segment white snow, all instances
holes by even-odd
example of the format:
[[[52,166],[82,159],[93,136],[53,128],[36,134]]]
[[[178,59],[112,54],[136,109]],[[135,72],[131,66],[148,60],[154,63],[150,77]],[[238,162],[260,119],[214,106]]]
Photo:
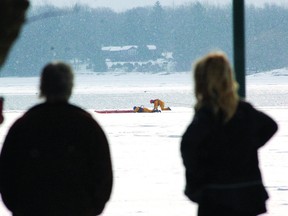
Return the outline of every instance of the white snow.
[[[171,73],[102,73],[98,75],[83,71],[75,74],[76,81],[74,93],[71,101],[89,111],[102,126],[110,143],[114,172],[114,186],[112,195],[102,215],[117,216],[158,216],[162,215],[169,216],[187,216],[196,215],[197,206],[191,202],[183,195],[183,191],[185,183],[183,166],[179,150],[179,146],[182,134],[192,119],[194,98],[191,72]],[[286,144],[288,140],[288,117],[287,113],[288,101],[288,69],[284,69],[247,76],[247,100],[260,109],[272,116],[279,124],[279,131],[259,152],[263,177],[270,196],[268,203],[268,213],[263,215],[276,216],[286,216],[288,211],[288,148]],[[0,78],[0,94],[5,97],[5,104],[4,109],[5,121],[0,127],[0,147],[11,124],[30,107],[39,102],[38,93],[38,77],[31,78]],[[157,98],[163,99],[173,111],[158,113],[97,114],[93,110],[112,109],[130,109],[135,105],[143,105],[147,107],[152,107],[148,100]],[[0,216],[11,216],[2,203],[0,210]]]

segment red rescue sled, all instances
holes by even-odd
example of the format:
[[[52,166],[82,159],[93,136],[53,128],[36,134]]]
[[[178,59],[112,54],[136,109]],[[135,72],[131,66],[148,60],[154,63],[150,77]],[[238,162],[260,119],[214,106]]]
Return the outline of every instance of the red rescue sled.
[[[135,111],[131,110],[95,110],[96,113],[106,114],[117,113],[132,113]]]

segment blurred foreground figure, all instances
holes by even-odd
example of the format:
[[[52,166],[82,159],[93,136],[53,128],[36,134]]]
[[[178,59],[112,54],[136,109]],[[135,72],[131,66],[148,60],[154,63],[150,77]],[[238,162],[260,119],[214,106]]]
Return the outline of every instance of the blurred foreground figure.
[[[110,197],[112,186],[112,170],[109,147],[106,137],[102,129],[89,113],[80,108],[68,103],[73,88],[73,74],[71,69],[68,65],[59,62],[49,64],[43,69],[40,88],[42,97],[47,100],[43,103],[35,106],[29,110],[19,119],[13,125],[9,131],[3,146],[0,159],[0,186],[2,198],[5,204],[12,212],[14,216],[95,216],[101,213]]]
[[[268,195],[263,185],[260,171],[258,165],[258,159],[257,150],[265,144],[276,132],[278,127],[275,121],[265,114],[257,110],[249,103],[239,99],[237,92],[237,84],[233,77],[232,70],[225,53],[211,53],[201,59],[196,63],[194,71],[195,89],[196,102],[195,109],[195,114],[192,122],[184,134],[181,143],[181,151],[186,172],[186,184],[185,193],[189,199],[199,204],[198,212],[198,216],[254,216],[266,212],[266,202]]]
[[[25,21],[25,17],[26,11],[30,3],[26,0],[0,0],[0,16],[1,14],[0,21],[0,67],[3,65],[11,47],[18,36],[21,30],[22,26]]]
[[[18,36],[21,30],[22,26],[25,21],[25,16],[27,8],[28,10],[29,2],[26,0],[0,0],[0,16],[1,14],[0,21],[0,68],[4,63],[8,55],[10,49],[14,42]],[[2,113],[3,103],[3,98],[1,98],[0,101],[0,105],[1,109],[0,114],[0,125],[4,120],[4,118]]]
[[[3,108],[4,98],[2,97],[0,97],[0,124],[2,124],[4,120],[3,112]]]

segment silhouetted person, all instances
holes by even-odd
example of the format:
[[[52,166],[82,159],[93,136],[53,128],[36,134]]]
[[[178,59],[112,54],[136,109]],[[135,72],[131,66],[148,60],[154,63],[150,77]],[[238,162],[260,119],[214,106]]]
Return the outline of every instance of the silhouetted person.
[[[29,2],[26,0],[1,0],[0,3],[0,12],[1,16],[0,21],[0,69],[6,59],[11,47],[17,38],[22,28],[22,26],[25,21],[26,12],[29,5]]]
[[[0,124],[2,124],[4,120],[3,112],[3,108],[4,98],[2,97],[0,97]]]
[[[0,16],[1,14],[0,21],[0,68],[1,68],[7,58],[9,52],[16,39],[17,39],[20,32],[25,21],[26,12],[30,3],[26,0],[0,0]],[[4,117],[2,113],[3,103],[3,99],[1,96],[0,103],[0,124],[4,121]]]
[[[0,159],[0,187],[2,198],[5,204],[12,212],[14,216],[94,216],[101,213],[110,197],[112,186],[112,171],[109,147],[106,137],[102,129],[89,113],[78,107],[68,103],[68,99],[71,95],[73,84],[73,74],[71,68],[65,63],[58,62],[49,64],[43,69],[40,88],[41,96],[47,100],[43,103],[35,106],[29,110],[13,124],[8,133],[3,146]]]
[[[187,129],[183,136],[181,144],[181,152],[186,170],[186,184],[185,193],[189,199],[199,204],[198,212],[198,216],[254,216],[266,212],[266,202],[268,195],[263,185],[260,171],[258,165],[258,161],[257,150],[265,144],[276,132],[278,127],[275,121],[262,112],[255,109],[249,103],[239,99],[237,92],[237,84],[234,79],[231,67],[225,54],[220,52],[214,52],[209,54],[198,61],[195,66],[194,73],[196,103],[195,108],[195,114],[192,122]]]

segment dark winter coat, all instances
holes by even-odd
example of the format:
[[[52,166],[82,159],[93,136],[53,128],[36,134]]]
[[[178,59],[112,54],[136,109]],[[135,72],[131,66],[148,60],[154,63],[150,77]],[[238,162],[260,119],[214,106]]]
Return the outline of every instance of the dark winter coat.
[[[257,214],[261,213],[266,211],[265,202],[268,198],[267,193],[262,183],[261,175],[258,164],[258,159],[257,150],[269,140],[277,130],[277,124],[270,117],[254,108],[247,102],[240,101],[236,112],[232,119],[224,124],[220,116],[216,117],[209,108],[202,108],[196,113],[192,122],[183,136],[181,144],[181,152],[186,172],[186,183],[185,194],[193,201],[199,203],[207,199],[214,202],[230,208],[239,209]]]
[[[105,134],[98,124],[89,113],[75,106],[65,103],[51,104],[45,103],[36,106],[31,109],[15,122],[9,131],[3,146],[0,159],[0,173],[1,179],[0,183],[1,195],[6,206],[12,211],[14,216],[92,216],[100,214],[103,210],[106,203],[109,199],[112,187],[112,170],[109,147]]]

